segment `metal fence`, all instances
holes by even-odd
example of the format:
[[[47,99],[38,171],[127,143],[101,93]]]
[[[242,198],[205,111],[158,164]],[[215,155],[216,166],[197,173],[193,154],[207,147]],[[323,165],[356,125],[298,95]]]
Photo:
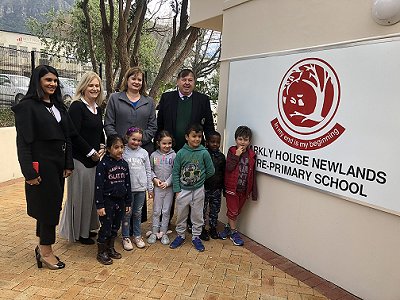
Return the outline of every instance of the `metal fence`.
[[[91,63],[82,63],[73,58],[52,55],[43,52],[18,50],[13,48],[4,47],[0,47],[0,108],[10,107],[19,101],[27,91],[32,70],[37,66],[43,64],[52,66],[58,70],[61,89],[64,100],[68,101],[73,95],[76,84],[80,79],[83,73],[92,69]]]

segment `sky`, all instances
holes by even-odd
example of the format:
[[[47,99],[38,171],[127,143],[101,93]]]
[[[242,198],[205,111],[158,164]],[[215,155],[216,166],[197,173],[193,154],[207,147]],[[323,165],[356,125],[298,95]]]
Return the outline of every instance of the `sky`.
[[[170,0],[150,0],[148,4],[148,10],[151,12],[155,12],[160,7],[160,3],[161,3],[161,7],[157,14],[158,17],[170,17],[172,13],[172,10],[170,4]]]

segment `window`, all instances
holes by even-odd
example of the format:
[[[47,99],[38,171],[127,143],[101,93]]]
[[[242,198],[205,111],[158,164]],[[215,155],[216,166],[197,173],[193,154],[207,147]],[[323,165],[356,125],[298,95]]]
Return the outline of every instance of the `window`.
[[[9,45],[9,52],[10,56],[17,56],[17,46],[15,45]]]

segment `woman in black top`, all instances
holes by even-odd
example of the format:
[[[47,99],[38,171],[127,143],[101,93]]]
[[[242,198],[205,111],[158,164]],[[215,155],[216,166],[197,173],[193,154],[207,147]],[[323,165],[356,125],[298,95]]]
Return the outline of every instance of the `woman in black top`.
[[[100,106],[103,100],[103,91],[100,78],[95,72],[87,72],[82,77],[77,87],[74,99],[69,109],[69,113],[78,134],[72,138],[74,165],[75,166],[74,173],[67,181],[67,199],[60,222],[60,236],[72,242],[77,240],[83,244],[94,244],[94,240],[89,237],[96,235],[93,231],[98,229],[99,223],[96,208],[94,202],[94,183],[96,166],[100,158],[104,151],[103,146],[105,139],[103,131],[102,114],[102,110]]]
[[[55,230],[59,220],[63,196],[64,179],[70,175],[73,169],[72,150],[70,138],[73,128],[65,106],[62,102],[61,93],[58,81],[58,73],[53,67],[42,65],[34,69],[30,81],[28,92],[20,102],[12,108],[15,114],[15,121],[17,133],[17,144],[18,158],[25,181],[25,190],[28,215],[36,219],[36,234],[39,238],[39,244],[34,251],[39,269],[44,264],[51,269],[60,269],[66,266],[53,252],[52,246],[55,242],[56,237]]]

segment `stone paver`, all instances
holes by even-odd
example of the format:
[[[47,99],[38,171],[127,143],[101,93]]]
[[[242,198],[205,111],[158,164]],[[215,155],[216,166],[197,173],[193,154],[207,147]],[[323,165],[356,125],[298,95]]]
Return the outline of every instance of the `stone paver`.
[[[114,264],[107,266],[100,265],[96,259],[97,245],[88,246],[77,243],[70,243],[58,238],[55,246],[56,252],[66,264],[66,269],[53,271],[46,268],[38,269],[34,257],[34,249],[37,243],[35,235],[35,220],[27,216],[24,194],[24,184],[23,179],[0,183],[0,225],[3,233],[0,237],[0,299],[178,299],[270,299],[316,300],[329,299],[315,286],[318,282],[323,285],[326,280],[318,281],[314,275],[292,263],[284,266],[293,269],[291,274],[286,273],[277,267],[289,261],[246,238],[246,247],[234,247],[230,241],[214,240],[205,243],[206,252],[198,253],[188,241],[181,248],[172,250],[158,242],[143,249],[135,249],[129,252],[124,251],[119,239],[115,247],[124,257],[120,260],[114,260]],[[340,288],[329,286],[334,299],[340,299]],[[150,221],[142,225],[144,233],[150,228]],[[349,293],[341,290],[346,297],[352,297]],[[297,279],[295,273],[302,275],[302,280]],[[306,284],[307,280],[312,283],[312,287]],[[271,264],[268,259],[273,260]]]

